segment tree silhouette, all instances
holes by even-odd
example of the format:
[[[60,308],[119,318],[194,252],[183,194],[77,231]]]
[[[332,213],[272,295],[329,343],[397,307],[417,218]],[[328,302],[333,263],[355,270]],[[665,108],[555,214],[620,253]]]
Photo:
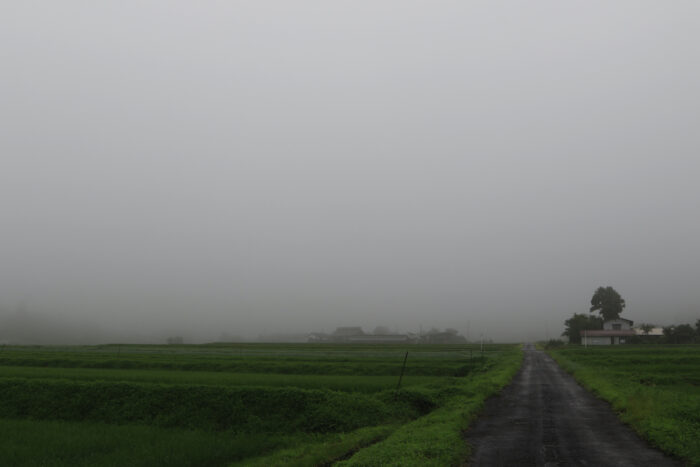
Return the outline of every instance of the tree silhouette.
[[[574,314],[572,317],[565,321],[565,331],[561,334],[568,337],[571,344],[581,344],[581,331],[586,330],[595,330],[602,329],[603,325],[603,321],[601,317],[582,314]]]
[[[625,307],[625,300],[612,287],[608,286],[609,287],[599,287],[592,296],[591,303],[590,312],[599,311],[600,314],[604,321],[607,321],[619,318],[620,314]]]

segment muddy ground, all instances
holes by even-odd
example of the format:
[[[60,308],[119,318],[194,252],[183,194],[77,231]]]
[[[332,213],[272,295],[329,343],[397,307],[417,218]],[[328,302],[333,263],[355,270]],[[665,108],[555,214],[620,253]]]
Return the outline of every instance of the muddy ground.
[[[525,355],[523,365],[511,384],[500,395],[489,400],[481,416],[466,434],[466,440],[472,447],[472,456],[465,465],[476,466],[676,466],[683,465],[650,447],[616,417],[609,404],[595,397],[580,386],[547,355],[528,344],[524,351]]]

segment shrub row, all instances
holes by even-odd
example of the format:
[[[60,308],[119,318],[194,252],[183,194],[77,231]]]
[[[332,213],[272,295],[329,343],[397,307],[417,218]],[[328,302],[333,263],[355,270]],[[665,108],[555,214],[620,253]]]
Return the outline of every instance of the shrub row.
[[[120,424],[127,423],[145,424],[166,427],[181,427],[212,430],[233,430],[239,432],[336,432],[353,430],[363,426],[410,419],[430,411],[435,405],[428,393],[417,390],[402,390],[396,398],[389,391],[373,395],[283,387],[225,387],[141,384],[137,383],[79,382],[62,380],[0,379],[0,417],[81,421],[97,421]]]

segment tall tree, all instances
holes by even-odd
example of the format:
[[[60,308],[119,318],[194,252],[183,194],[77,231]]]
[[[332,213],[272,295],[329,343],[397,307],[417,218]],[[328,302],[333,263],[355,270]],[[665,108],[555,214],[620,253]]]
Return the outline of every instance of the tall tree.
[[[577,344],[581,344],[581,331],[586,330],[593,330],[602,329],[603,319],[599,317],[585,314],[575,314],[572,317],[565,321],[565,331],[561,334],[568,337],[570,343]]]
[[[609,286],[607,287],[599,287],[592,296],[591,303],[590,312],[599,311],[600,314],[604,321],[607,321],[619,318],[620,314],[626,305],[624,300],[616,290]]]

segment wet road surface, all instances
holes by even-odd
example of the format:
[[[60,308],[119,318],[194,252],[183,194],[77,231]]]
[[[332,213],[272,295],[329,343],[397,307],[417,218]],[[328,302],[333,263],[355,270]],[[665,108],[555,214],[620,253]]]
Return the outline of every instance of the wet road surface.
[[[678,466],[682,464],[651,448],[616,417],[607,403],[594,397],[565,372],[546,353],[534,349],[531,344],[524,347],[524,362],[512,383],[502,391],[500,395],[487,401],[483,413],[466,434],[466,440],[472,447],[472,456],[465,465],[479,466]]]

